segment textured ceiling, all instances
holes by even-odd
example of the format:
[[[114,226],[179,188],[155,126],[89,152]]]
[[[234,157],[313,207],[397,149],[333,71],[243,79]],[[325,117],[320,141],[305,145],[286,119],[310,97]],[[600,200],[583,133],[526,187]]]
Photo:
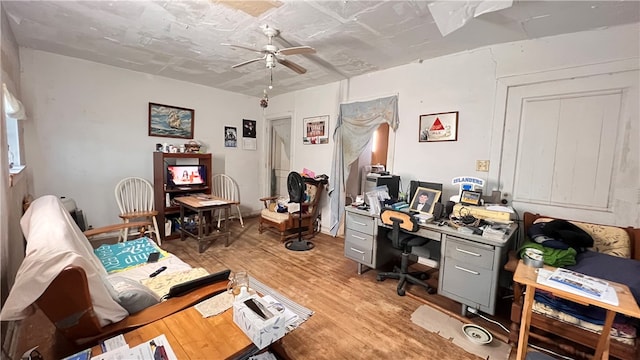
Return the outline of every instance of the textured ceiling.
[[[640,21],[640,1],[514,1],[511,7],[472,18],[461,28],[445,36],[441,35],[429,9],[430,1],[213,1],[1,1],[8,16],[10,25],[20,46],[66,55],[133,70],[205,85],[253,96],[260,96],[269,81],[269,71],[262,60],[232,70],[232,65],[258,57],[254,52],[220,45],[230,43],[259,49],[268,42],[260,27],[265,24],[281,30],[281,36],[274,39],[274,44],[281,48],[304,45],[314,47],[318,53],[311,55],[288,55],[286,59],[307,68],[307,74],[300,75],[279,64],[273,69],[274,89],[268,92],[273,95],[324,84],[412,62],[488,45],[612,26]]]

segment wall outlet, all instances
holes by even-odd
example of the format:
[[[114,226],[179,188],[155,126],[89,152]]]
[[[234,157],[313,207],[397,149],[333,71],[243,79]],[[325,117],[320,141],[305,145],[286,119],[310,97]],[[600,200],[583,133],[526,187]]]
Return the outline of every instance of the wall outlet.
[[[476,171],[483,172],[488,172],[489,170],[489,165],[490,161],[488,160],[477,160],[476,163]]]

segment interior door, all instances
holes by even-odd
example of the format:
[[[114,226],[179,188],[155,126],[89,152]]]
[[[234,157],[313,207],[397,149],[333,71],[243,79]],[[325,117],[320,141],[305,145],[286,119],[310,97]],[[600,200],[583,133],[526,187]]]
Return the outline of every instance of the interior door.
[[[270,196],[274,196],[278,195],[287,196],[288,192],[287,187],[287,179],[288,175],[291,170],[291,117],[286,118],[276,119],[271,121],[270,147],[270,157],[269,182]]]
[[[630,225],[636,223],[638,218],[637,195],[639,191],[637,168],[638,160],[638,84],[639,72],[635,70],[535,83],[508,88],[500,180],[503,192],[510,195],[514,208],[573,219],[577,218],[598,223],[625,224]]]

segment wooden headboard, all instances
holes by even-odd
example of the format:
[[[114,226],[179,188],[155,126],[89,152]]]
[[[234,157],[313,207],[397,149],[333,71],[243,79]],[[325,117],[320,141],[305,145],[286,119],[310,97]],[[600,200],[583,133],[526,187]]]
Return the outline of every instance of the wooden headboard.
[[[627,227],[623,227],[615,226],[624,230],[629,235],[631,248],[630,250],[631,258],[633,259],[640,260],[640,228]],[[525,211],[523,220],[525,233],[525,235],[531,225],[539,218],[548,218],[559,219],[554,217],[530,213]],[[584,222],[584,221],[565,219],[560,220],[575,221]],[[607,225],[601,224],[604,226],[614,226],[612,225]]]

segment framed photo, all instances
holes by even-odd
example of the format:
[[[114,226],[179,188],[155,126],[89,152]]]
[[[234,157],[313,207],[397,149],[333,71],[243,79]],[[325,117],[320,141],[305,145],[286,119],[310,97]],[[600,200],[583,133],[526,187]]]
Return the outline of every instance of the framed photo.
[[[303,130],[304,132],[303,143],[307,145],[310,144],[328,144],[328,130],[329,116],[327,115],[325,116],[321,116],[306,118],[303,119]]]
[[[436,113],[434,114],[420,115],[419,126],[419,142],[457,141],[458,123],[458,111],[454,112]]]
[[[439,199],[442,191],[422,187],[418,187],[415,192],[414,196],[411,202],[410,209],[422,213],[432,213],[436,203]]]
[[[194,139],[194,110],[190,109],[153,103],[149,103],[149,136],[191,139]]]
[[[480,205],[482,194],[480,191],[462,190],[460,197],[460,203],[464,205]]]
[[[237,147],[237,129],[238,128],[234,127],[225,126],[224,131],[224,141],[225,147]]]
[[[243,137],[246,138],[256,138],[256,121],[254,120],[243,119]]]

